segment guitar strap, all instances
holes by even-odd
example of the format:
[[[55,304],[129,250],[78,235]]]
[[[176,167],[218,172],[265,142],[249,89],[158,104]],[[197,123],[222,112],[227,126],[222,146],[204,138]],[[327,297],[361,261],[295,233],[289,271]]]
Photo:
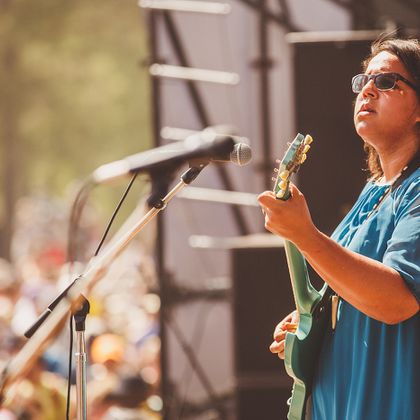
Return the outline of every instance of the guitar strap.
[[[420,150],[403,170],[400,175],[397,179],[392,185],[391,190],[391,192],[395,190],[398,186],[400,186],[405,179],[406,179],[419,168],[420,164]]]

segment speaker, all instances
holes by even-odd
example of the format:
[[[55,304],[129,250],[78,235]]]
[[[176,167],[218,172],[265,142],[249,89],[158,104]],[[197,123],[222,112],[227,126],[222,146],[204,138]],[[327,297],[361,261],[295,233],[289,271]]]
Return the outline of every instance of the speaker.
[[[304,41],[294,40],[293,45],[293,53],[296,128],[299,132],[312,134],[314,141],[307,160],[300,170],[298,176],[298,183],[307,200],[315,224],[327,234],[331,233],[351,207],[360,192],[367,177],[364,160],[363,143],[356,133],[353,123],[353,106],[355,95],[351,90],[351,77],[362,72],[360,63],[369,53],[370,40],[357,41],[353,40],[336,42],[332,41]]]
[[[231,272],[233,292],[232,308],[233,312],[234,348],[234,361],[236,416],[236,420],[249,420],[275,418],[286,418],[288,408],[286,402],[290,395],[293,380],[285,373],[283,361],[269,352],[269,346],[273,340],[273,331],[275,326],[280,320],[294,309],[294,303],[285,256],[284,247],[261,247],[259,248],[237,248],[231,250]]]

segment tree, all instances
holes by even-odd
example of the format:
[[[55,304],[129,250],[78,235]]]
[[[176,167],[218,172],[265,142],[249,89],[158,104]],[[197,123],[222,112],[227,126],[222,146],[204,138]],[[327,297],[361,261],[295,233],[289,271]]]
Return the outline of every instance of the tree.
[[[0,5],[0,85],[2,94],[0,98],[0,134],[2,185],[0,221],[1,251],[3,256],[9,257],[9,245],[12,232],[14,207],[18,197],[36,190],[63,195],[69,183],[88,174],[98,165],[149,147],[151,142],[148,75],[145,67],[140,66],[147,56],[146,37],[143,23],[137,5],[113,0],[83,2],[79,0],[71,2],[47,0],[32,2],[1,0]]]

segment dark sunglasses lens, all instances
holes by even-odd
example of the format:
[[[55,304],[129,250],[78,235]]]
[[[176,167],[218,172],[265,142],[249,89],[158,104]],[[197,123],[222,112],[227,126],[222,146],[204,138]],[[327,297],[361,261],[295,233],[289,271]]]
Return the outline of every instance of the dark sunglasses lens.
[[[380,90],[389,90],[393,88],[394,88],[396,80],[394,76],[389,74],[381,74],[376,77],[375,82],[376,87]]]
[[[363,74],[359,74],[359,75],[354,76],[352,80],[352,89],[354,93],[360,93],[368,81],[368,77],[367,76]]]

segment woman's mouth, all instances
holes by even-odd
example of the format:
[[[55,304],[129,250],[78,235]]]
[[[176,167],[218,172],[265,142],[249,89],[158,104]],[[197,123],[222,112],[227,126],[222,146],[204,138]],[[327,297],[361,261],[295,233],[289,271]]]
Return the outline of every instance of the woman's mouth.
[[[370,115],[376,113],[376,111],[371,107],[366,104],[367,105],[362,105],[359,111],[358,110],[358,115],[363,116]]]

